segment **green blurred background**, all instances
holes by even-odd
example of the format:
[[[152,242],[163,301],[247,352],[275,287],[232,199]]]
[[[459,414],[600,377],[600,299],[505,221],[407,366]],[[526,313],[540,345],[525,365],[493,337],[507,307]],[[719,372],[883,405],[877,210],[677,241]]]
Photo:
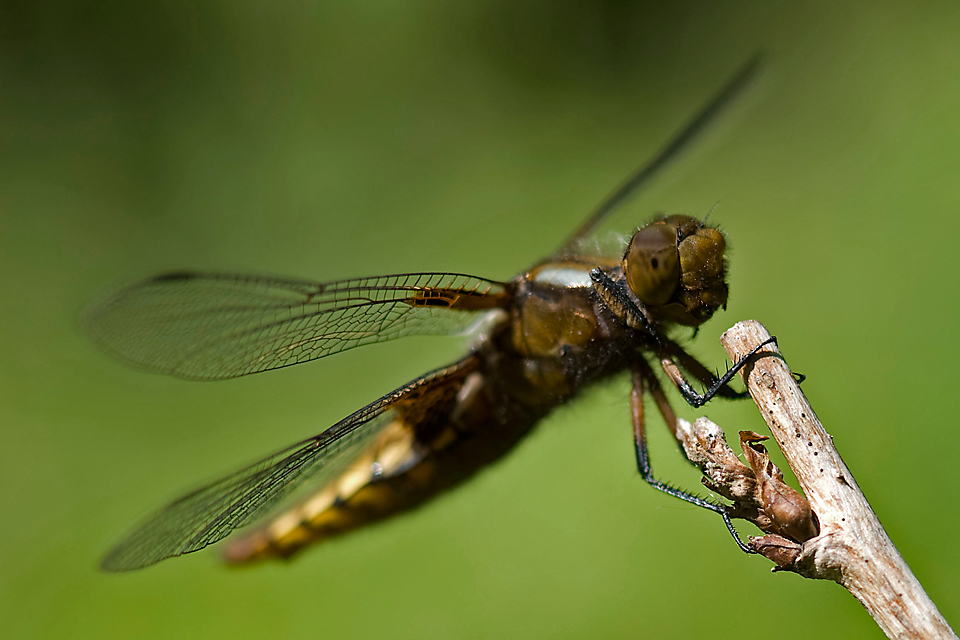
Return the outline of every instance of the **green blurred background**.
[[[419,338],[363,349],[293,369],[215,384],[184,382],[129,370],[94,350],[76,327],[81,308],[103,291],[164,269],[193,268],[281,274],[321,280],[410,270],[450,270],[506,279],[557,245],[591,207],[690,116],[751,53],[764,49],[770,62],[754,88],[688,153],[621,213],[618,228],[628,230],[657,212],[714,213],[733,246],[730,308],[703,328],[693,350],[721,367],[718,334],[738,320],[757,317],[775,334],[794,369],[808,374],[805,390],[897,546],[948,620],[960,620],[956,455],[960,449],[952,402],[960,379],[956,291],[960,149],[960,12],[955,2],[669,3],[520,0],[288,3],[153,1],[45,4],[7,0],[0,9],[0,500],[0,620],[4,637],[141,638],[471,638],[740,637],[877,637],[881,634],[858,604],[837,585],[769,573],[769,562],[738,553],[718,520],[649,490],[634,473],[624,381],[607,385],[553,416],[508,459],[466,487],[412,516],[321,546],[291,562],[230,571],[209,551],[120,577],[97,572],[98,557],[135,519],[196,484],[322,429],[369,400],[460,353],[458,338]],[[689,487],[698,484],[662,428],[654,428],[653,455],[661,473]],[[729,430],[765,428],[752,405],[716,403],[705,412]]]

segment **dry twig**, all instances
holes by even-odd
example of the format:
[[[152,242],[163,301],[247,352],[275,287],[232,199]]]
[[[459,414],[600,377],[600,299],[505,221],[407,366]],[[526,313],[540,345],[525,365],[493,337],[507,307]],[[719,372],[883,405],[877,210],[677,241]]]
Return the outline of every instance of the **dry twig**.
[[[891,542],[783,359],[774,343],[766,346],[741,372],[748,389],[806,495],[820,529],[808,530],[801,517],[800,529],[808,532],[797,536],[789,513],[804,509],[791,495],[786,497],[792,509],[781,516],[776,506],[782,502],[781,493],[767,500],[755,489],[746,490],[734,508],[759,510],[750,519],[760,524],[772,518],[774,528],[761,527],[774,534],[751,540],[753,547],[779,564],[779,569],[795,572],[807,578],[835,580],[859,600],[889,638],[957,638]],[[764,327],[754,320],[735,324],[720,340],[733,362],[770,337]],[[747,456],[751,463],[753,484],[762,484],[764,474],[775,479],[778,472],[763,455],[758,460],[756,451]],[[709,438],[710,426],[705,423],[691,431],[690,444],[695,448]],[[740,433],[745,452],[757,441],[752,435]],[[743,486],[743,473],[735,478]],[[716,483],[716,472],[707,484]],[[714,461],[728,456],[721,452]]]

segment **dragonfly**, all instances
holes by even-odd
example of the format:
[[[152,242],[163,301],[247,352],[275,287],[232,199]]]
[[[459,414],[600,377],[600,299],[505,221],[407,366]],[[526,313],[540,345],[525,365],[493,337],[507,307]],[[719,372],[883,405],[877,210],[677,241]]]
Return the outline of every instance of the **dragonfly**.
[[[590,239],[601,223],[715,120],[754,77],[761,61],[755,56],[659,151],[617,189],[551,254],[508,282],[455,273],[407,273],[328,282],[200,272],[169,273],[138,282],[97,303],[85,316],[85,330],[106,352],[135,367],[193,380],[221,380],[287,367],[355,348],[411,335],[472,334],[472,343],[463,358],[420,376],[368,404],[326,429],[185,495],[147,517],[103,557],[100,567],[111,572],[135,570],[203,549],[244,526],[261,523],[228,541],[223,556],[232,564],[289,557],[311,545],[410,510],[459,485],[506,454],[548,414],[598,382],[629,371],[633,387],[631,409],[637,465],[642,478],[661,491],[721,515],[741,547],[726,506],[661,482],[653,475],[646,443],[642,398],[652,397],[669,428],[679,437],[676,418],[652,362],[673,362],[706,387],[701,395],[683,377],[676,383],[684,400],[697,408],[713,397],[742,398],[728,383],[746,361],[744,357],[718,378],[671,337],[675,329],[700,326],[727,304],[725,237],[717,228],[689,215],[662,215],[637,230],[612,256],[591,248]]]

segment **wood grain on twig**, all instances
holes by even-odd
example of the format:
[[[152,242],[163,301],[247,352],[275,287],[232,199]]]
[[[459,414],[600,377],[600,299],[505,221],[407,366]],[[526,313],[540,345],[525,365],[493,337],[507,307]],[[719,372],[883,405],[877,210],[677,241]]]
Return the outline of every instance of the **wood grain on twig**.
[[[801,390],[774,343],[766,346],[742,371],[745,383],[819,520],[819,535],[800,544],[795,561],[785,568],[806,577],[836,581],[859,600],[889,638],[957,638],[917,580],[891,541]],[[720,338],[731,360],[735,362],[771,335],[756,320],[737,323]]]

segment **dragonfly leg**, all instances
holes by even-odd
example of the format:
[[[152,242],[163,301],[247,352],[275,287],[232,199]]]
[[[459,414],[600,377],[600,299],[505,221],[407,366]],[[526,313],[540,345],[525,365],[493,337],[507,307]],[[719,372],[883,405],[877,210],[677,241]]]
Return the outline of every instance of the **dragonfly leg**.
[[[675,350],[668,350],[666,354],[676,356],[683,366],[709,387],[703,394],[696,393],[671,360],[667,359],[662,360],[664,370],[675,384],[683,397],[688,403],[695,408],[701,407],[715,396],[720,395],[724,397],[746,397],[746,392],[736,392],[727,386],[733,378],[750,360],[757,353],[768,344],[776,344],[776,337],[772,337],[757,346],[734,364],[719,378],[715,378],[698,362],[691,356],[674,344]],[[701,376],[701,371],[707,375]]]
[[[685,371],[694,377],[708,388],[716,384],[718,377],[704,365],[675,342],[667,339],[664,343],[663,355],[674,361]],[[728,399],[741,399],[748,398],[750,394],[746,391],[737,391],[728,384],[719,387],[716,395]]]
[[[658,480],[653,473],[646,438],[643,403],[645,392],[649,390],[666,422],[676,438],[680,441],[676,417],[652,371],[645,362],[632,370],[631,412],[637,468],[642,478],[652,487],[669,495],[720,515],[740,549],[746,553],[756,553],[741,540],[732,524],[729,513],[726,507]]]

